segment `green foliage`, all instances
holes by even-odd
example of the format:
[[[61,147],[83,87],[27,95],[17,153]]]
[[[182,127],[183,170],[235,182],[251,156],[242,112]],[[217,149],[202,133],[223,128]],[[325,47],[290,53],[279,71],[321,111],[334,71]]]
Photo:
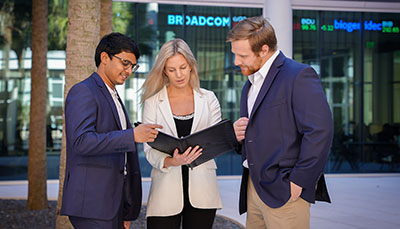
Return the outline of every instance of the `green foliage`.
[[[114,32],[121,32],[119,33],[130,35],[126,32],[133,33],[136,31],[131,31],[132,27],[134,28],[135,27],[129,24],[133,22],[135,9],[133,4],[129,2],[113,2],[112,9],[112,15],[113,19],[112,22],[112,27]]]
[[[15,51],[15,52],[19,59],[22,56],[23,50],[29,47],[31,39],[32,19],[32,5],[31,1],[12,1],[8,0],[0,2],[0,17],[2,21],[1,25],[0,36],[0,46],[4,45],[10,41],[11,49]],[[7,34],[5,28],[11,28],[11,34]],[[11,40],[7,40],[7,36],[11,38]]]
[[[138,43],[140,51],[142,55],[152,55],[152,48],[150,44],[155,37],[156,32],[152,26],[142,22],[141,19],[145,18],[146,10],[146,4],[137,4],[129,2],[113,2],[113,19],[112,23],[114,32],[119,32],[125,34],[133,39]],[[139,7],[139,11],[140,19],[136,14],[136,7]],[[137,27],[135,23],[138,19],[139,21]]]
[[[48,50],[65,50],[66,48],[67,35],[68,13],[68,0],[49,0],[48,31]]]

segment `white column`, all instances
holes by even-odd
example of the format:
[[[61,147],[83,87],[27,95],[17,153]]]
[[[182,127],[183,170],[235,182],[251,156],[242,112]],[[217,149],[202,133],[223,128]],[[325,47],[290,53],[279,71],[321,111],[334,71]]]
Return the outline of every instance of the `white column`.
[[[265,3],[263,12],[263,16],[268,19],[274,28],[277,38],[278,43],[278,47],[287,57],[292,58],[293,52],[293,34],[292,29],[293,25],[292,6],[292,0],[265,0]]]

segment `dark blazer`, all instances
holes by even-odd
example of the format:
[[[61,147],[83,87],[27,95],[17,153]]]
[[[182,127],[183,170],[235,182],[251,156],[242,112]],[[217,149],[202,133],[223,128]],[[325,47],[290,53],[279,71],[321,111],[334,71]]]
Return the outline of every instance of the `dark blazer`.
[[[254,185],[255,189],[261,200],[270,207],[275,208],[283,206],[290,198],[290,180],[303,188],[301,197],[310,203],[314,203],[316,182],[322,174],[328,157],[333,135],[333,126],[331,113],[318,76],[310,66],[302,64],[287,58],[281,52],[273,63],[264,81],[254,105],[252,113],[248,115],[247,102],[247,96],[251,84],[248,80],[242,90],[240,112],[240,117],[249,117],[245,138],[242,142],[240,150],[243,160],[247,157],[249,169],[243,167],[239,209],[240,214],[247,212],[247,185],[249,172]]]
[[[72,87],[68,94],[65,105],[65,122],[67,145],[66,171],[65,176],[61,214],[71,216],[105,220],[110,220],[117,215],[125,188],[124,209],[124,220],[132,220],[136,219],[140,211],[142,199],[141,177],[136,145],[134,141],[133,130],[126,111],[122,103],[127,123],[127,130],[122,130],[117,110],[113,100],[105,84],[97,73],[93,73],[90,77]],[[127,168],[128,174],[124,183],[124,176],[125,152],[127,152]]]

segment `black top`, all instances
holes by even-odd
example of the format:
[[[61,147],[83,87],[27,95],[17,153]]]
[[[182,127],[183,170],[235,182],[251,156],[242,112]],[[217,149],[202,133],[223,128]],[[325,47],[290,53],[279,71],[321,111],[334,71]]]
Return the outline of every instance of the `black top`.
[[[177,131],[178,137],[180,138],[185,136],[190,135],[191,130],[193,122],[194,113],[188,115],[182,116],[173,115]],[[184,206],[189,206],[191,205],[189,200],[188,193],[188,185],[189,179],[188,171],[188,166],[184,165],[181,166],[182,172],[183,186],[184,202]],[[179,152],[182,153],[184,152]]]
[[[175,116],[174,114],[174,119],[177,131],[178,137],[180,138],[185,136],[190,135],[191,130],[193,121],[193,117],[189,117],[188,119],[183,118],[189,116]]]

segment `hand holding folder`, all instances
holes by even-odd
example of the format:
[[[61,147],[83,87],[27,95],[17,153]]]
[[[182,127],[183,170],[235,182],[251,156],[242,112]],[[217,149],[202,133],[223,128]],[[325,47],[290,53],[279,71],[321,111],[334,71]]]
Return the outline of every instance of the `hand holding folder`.
[[[214,125],[202,130],[182,138],[177,138],[168,134],[159,131],[158,135],[154,142],[148,142],[147,144],[153,148],[173,156],[174,149],[178,148],[180,154],[182,153],[190,146],[194,147],[198,145],[203,148],[202,155],[200,156],[189,165],[190,169],[227,152],[234,151],[236,147],[237,143],[236,138],[234,132],[232,121],[226,119]]]

